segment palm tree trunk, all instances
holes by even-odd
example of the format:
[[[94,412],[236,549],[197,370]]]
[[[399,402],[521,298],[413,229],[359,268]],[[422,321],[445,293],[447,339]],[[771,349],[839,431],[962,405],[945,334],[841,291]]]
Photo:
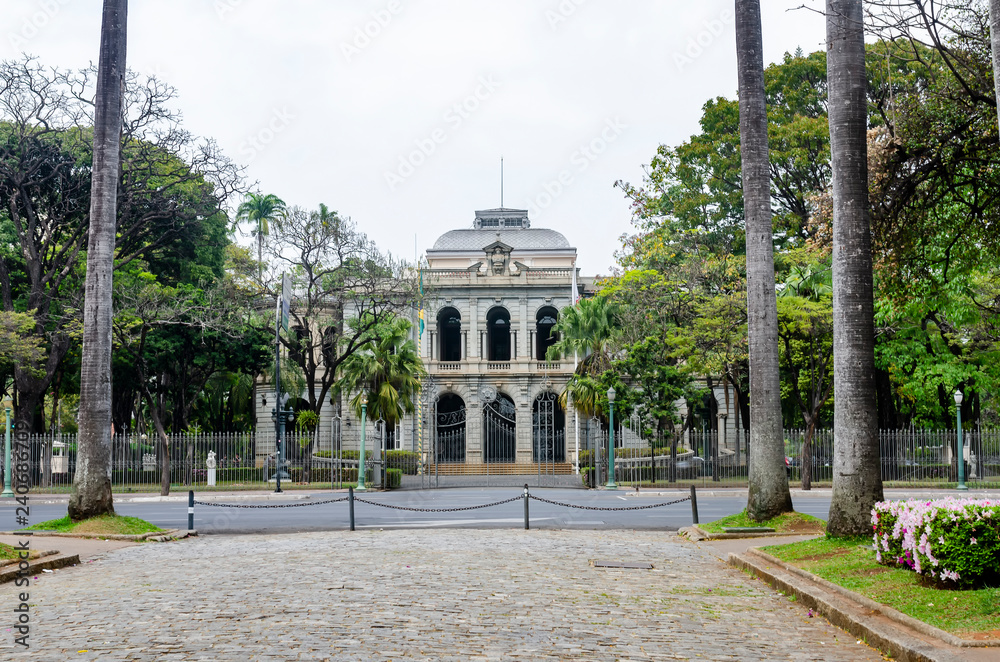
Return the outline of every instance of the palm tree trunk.
[[[112,340],[112,284],[116,226],[117,187],[119,174],[122,104],[126,59],[127,0],[104,0],[95,112],[93,169],[84,312],[84,331],[81,367],[79,445],[74,491],[69,501],[68,514],[76,520],[114,512],[111,488],[111,362]]]
[[[992,48],[995,91],[997,99],[1000,100],[1000,0],[990,0],[990,27]],[[1000,103],[998,103],[998,122],[1000,122]]]
[[[773,254],[773,233],[770,197],[769,154],[762,48],[762,34],[759,0],[736,0],[736,22],[743,191],[746,221],[749,359],[750,363],[750,463],[747,513],[753,520],[762,521],[793,509],[785,469],[780,394],[778,331]]]
[[[834,460],[832,497],[827,532],[835,537],[870,534],[870,513],[874,503],[883,499],[880,470],[875,389],[873,287],[867,168],[867,104],[863,15],[862,0],[827,0],[828,81],[833,190],[833,337],[834,359]]]

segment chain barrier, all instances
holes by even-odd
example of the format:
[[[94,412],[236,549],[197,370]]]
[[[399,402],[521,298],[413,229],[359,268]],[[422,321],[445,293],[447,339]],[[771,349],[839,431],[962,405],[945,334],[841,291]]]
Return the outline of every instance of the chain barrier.
[[[638,506],[624,507],[603,507],[572,504],[554,501],[528,494],[528,498],[533,500],[563,507],[585,510],[604,511],[629,511],[649,509],[673,505],[691,500],[691,497],[685,497],[674,501],[662,503]]]
[[[473,506],[449,508],[422,508],[401,506],[371,501],[355,497],[356,502],[364,503],[391,509],[418,512],[455,512],[482,509],[514,502],[523,498],[522,494],[508,499],[491,503]]]
[[[348,501],[348,497],[318,501],[314,501],[299,503],[266,505],[244,504],[230,504],[210,502],[206,502],[195,500],[192,504],[215,507],[219,507],[243,509],[261,509],[284,508],[311,506]]]

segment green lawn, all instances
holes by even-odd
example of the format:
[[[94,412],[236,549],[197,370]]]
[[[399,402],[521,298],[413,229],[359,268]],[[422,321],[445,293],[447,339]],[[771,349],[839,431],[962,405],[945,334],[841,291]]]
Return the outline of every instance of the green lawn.
[[[46,531],[53,531],[67,533],[108,534],[140,534],[163,531],[147,521],[135,517],[112,515],[105,515],[77,522],[72,521],[68,515],[62,518],[51,520],[32,525],[23,530]]]
[[[831,582],[858,593],[940,629],[968,638],[994,631],[994,637],[1000,636],[1000,587],[961,591],[939,589],[923,583],[920,575],[906,569],[889,567],[876,563],[871,538],[851,539],[835,539],[825,537],[786,545],[763,547],[763,551]]]
[[[774,528],[776,533],[799,534],[819,534],[825,532],[825,522],[812,516],[796,512],[786,513],[762,522],[756,522],[750,519],[745,510],[740,513],[732,515],[710,522],[697,525],[703,530],[710,533],[724,533],[723,527],[761,527]]]
[[[0,543],[0,564],[6,561],[18,560],[20,551],[16,547],[2,543]],[[29,558],[33,559],[39,556],[39,550],[29,550]]]

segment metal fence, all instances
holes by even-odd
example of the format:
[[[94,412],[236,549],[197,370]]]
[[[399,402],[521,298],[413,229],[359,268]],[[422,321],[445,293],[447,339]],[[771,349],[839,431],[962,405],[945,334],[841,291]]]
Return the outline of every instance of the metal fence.
[[[112,442],[112,483],[114,491],[159,491],[165,470],[173,490],[185,487],[228,489],[259,489],[273,486],[275,467],[272,434],[170,434],[165,448],[146,435],[116,435]],[[651,435],[627,425],[615,432],[615,482],[625,486],[686,485],[742,487],[747,483],[750,441],[747,431],[686,431],[680,435]],[[886,487],[950,487],[958,481],[957,433],[953,430],[895,430],[880,432],[881,474]],[[286,468],[289,484],[344,487],[357,482],[359,451],[345,448],[336,424],[329,439],[321,440],[310,434],[287,433]],[[366,447],[366,475],[368,484],[392,486],[429,486],[426,475],[418,478],[419,454],[393,449],[394,433],[376,421],[370,429]],[[77,464],[77,440],[75,434],[30,436],[31,459],[29,466],[33,489],[54,492],[70,491]],[[797,485],[808,472],[813,486],[830,486],[833,474],[833,430],[816,430],[807,449],[805,430],[784,430],[786,471],[791,484]],[[966,482],[972,487],[1000,487],[1000,428],[964,431]],[[599,486],[608,483],[608,434],[596,420],[581,425],[578,485]],[[422,465],[436,470],[434,445],[429,443]],[[566,447],[566,465],[572,470],[575,453]],[[536,437],[534,453],[547,452]],[[436,452],[448,452],[449,444],[441,444]],[[212,457],[216,469],[208,468]]]
[[[747,484],[750,455],[749,431],[686,431],[681,435],[645,435],[625,426],[615,432],[615,483],[631,486],[671,485],[676,483],[726,487],[741,487]],[[953,430],[911,430],[880,430],[879,437],[882,479],[886,487],[951,487],[958,482],[957,432]],[[805,430],[784,430],[786,472],[791,485],[800,485],[806,476],[812,486],[830,486],[833,478],[833,430],[815,430],[809,441]],[[965,451],[965,481],[971,487],[1000,488],[1000,429],[979,429],[963,432]],[[589,426],[585,451],[581,453],[580,464],[585,482],[591,486],[608,484],[608,433],[597,426]]]

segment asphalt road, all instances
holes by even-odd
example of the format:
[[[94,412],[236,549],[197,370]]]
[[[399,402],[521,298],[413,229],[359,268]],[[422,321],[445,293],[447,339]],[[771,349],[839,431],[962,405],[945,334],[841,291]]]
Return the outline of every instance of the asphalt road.
[[[518,488],[474,488],[442,490],[369,493],[357,496],[372,503],[355,502],[356,527],[392,529],[417,528],[521,528],[524,521],[523,499],[490,507],[449,512],[426,512],[391,509],[377,504],[426,509],[466,508],[493,503],[522,495]],[[274,508],[195,507],[195,528],[202,534],[225,533],[283,533],[305,531],[343,530],[349,528],[349,510],[346,502],[311,505],[294,505],[345,497],[345,493],[315,493],[307,498],[293,492],[286,492],[287,500],[229,497],[224,494],[198,495],[197,499],[248,506],[294,506]],[[529,506],[531,528],[674,530],[693,523],[690,501],[667,506],[635,510],[595,510],[571,508],[530,500]],[[625,492],[546,489],[534,489],[530,494],[549,500],[581,506],[605,508],[627,508],[670,502],[686,495],[634,495]],[[117,514],[139,517],[164,528],[187,528],[187,500],[145,502],[120,500],[115,506]],[[745,494],[735,493],[731,495],[698,495],[699,520],[705,523],[740,511],[746,506]],[[806,496],[793,496],[795,510],[826,519],[830,500],[827,492]],[[66,503],[30,504],[30,522],[35,523],[66,516]],[[15,503],[1,503],[0,508],[0,530],[16,530]]]

